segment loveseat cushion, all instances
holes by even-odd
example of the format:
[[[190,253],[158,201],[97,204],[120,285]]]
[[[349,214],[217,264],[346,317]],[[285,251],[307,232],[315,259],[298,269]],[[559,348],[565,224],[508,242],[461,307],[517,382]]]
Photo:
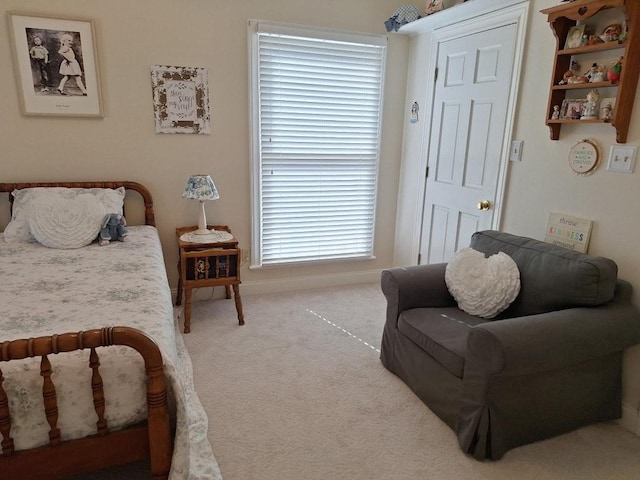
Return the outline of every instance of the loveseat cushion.
[[[448,308],[416,308],[403,311],[398,320],[398,327],[399,331],[417,345],[452,374],[459,378],[463,376],[467,345],[467,339],[470,329],[474,326],[486,322],[484,319],[470,315],[455,307]]]
[[[613,299],[617,277],[617,266],[613,260],[604,257],[592,256],[529,238],[496,231],[483,231],[474,233],[471,240],[470,247],[483,253],[487,256],[495,254],[501,251],[507,253],[516,263],[520,272],[521,291],[509,308],[495,318],[509,318],[577,307],[602,305]]]

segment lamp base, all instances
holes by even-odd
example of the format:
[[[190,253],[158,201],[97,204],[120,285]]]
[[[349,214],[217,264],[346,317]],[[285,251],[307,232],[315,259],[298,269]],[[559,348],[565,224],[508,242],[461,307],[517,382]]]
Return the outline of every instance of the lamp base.
[[[198,229],[193,232],[197,235],[205,235],[210,233],[207,228],[207,224],[205,208],[204,201],[200,199],[200,204],[201,208],[198,225]]]

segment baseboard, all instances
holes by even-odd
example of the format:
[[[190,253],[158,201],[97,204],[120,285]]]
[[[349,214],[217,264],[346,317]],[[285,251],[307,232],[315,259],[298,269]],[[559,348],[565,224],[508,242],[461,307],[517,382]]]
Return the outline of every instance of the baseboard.
[[[242,296],[249,295],[278,293],[303,290],[370,283],[379,282],[382,270],[370,270],[368,271],[351,272],[342,274],[321,275],[290,277],[283,279],[263,281],[254,281],[242,282],[240,290]],[[224,289],[218,288],[214,294],[214,298],[221,298],[224,294]],[[177,292],[175,288],[171,290],[174,299]]]
[[[262,294],[274,293],[340,286],[353,285],[357,284],[379,282],[380,280],[381,270],[371,270],[367,271],[353,272],[342,274],[319,275],[294,277],[263,282],[258,281],[254,282],[243,282],[241,288],[243,295]]]
[[[618,421],[619,424],[634,434],[640,437],[640,412],[636,409],[629,406],[623,403],[622,408],[622,417]]]

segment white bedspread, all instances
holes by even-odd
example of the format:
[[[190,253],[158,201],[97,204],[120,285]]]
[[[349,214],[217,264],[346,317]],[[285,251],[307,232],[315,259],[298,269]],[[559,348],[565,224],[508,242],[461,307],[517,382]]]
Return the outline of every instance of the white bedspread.
[[[7,244],[0,233],[0,341],[79,331],[109,326],[124,325],[145,331],[158,343],[164,359],[166,374],[176,402],[177,428],[170,479],[219,479],[221,475],[207,438],[207,417],[194,389],[191,361],[173,317],[173,308],[160,244],[156,229],[149,226],[128,227],[130,241],[100,246],[95,243],[79,249],[67,250],[50,249],[37,244]],[[144,419],[146,410],[142,360],[138,353],[127,347],[99,348],[102,375],[107,398],[106,414],[110,429],[114,429]],[[83,436],[95,433],[96,418],[90,386],[89,350],[76,353],[50,356],[59,405],[59,427],[64,438]],[[4,386],[9,396],[14,423],[11,432],[18,450],[48,443],[49,426],[41,408],[31,408],[42,403],[42,379],[39,374],[39,359],[0,363],[5,379]],[[65,368],[72,362],[80,365],[82,370]]]

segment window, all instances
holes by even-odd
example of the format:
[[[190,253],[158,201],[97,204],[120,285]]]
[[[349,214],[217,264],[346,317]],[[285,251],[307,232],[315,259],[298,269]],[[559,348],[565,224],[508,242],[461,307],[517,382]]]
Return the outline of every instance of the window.
[[[346,33],[250,21],[253,191],[253,266],[324,260],[368,258],[373,257],[373,248],[386,37]]]

